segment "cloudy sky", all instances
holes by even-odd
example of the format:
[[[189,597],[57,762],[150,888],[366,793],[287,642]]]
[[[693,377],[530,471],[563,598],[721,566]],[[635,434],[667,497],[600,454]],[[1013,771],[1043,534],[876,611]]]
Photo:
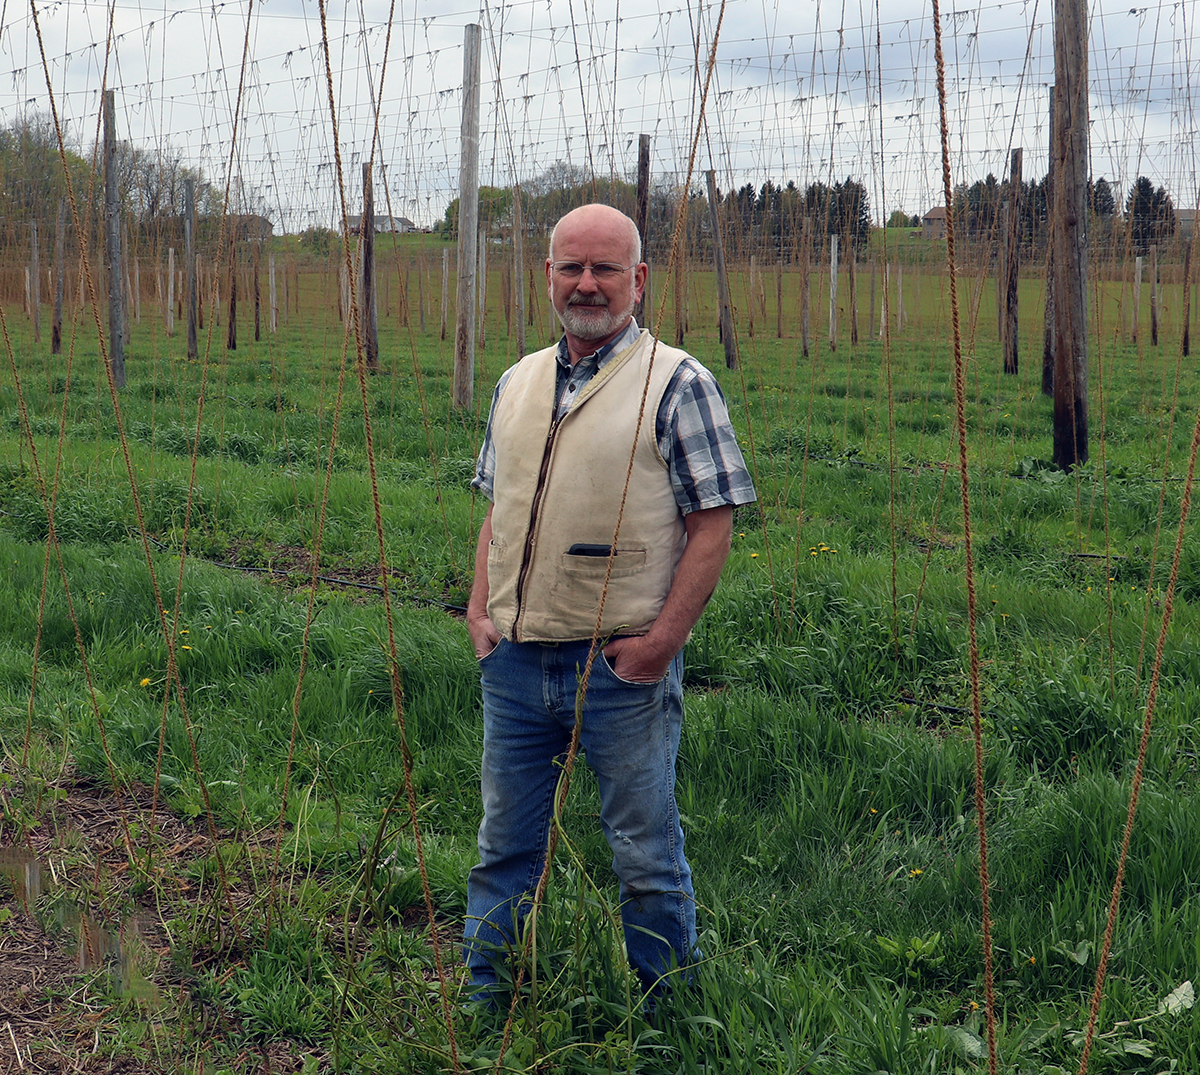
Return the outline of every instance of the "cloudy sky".
[[[73,146],[86,153],[95,141],[101,89],[114,88],[121,137],[180,156],[220,186],[230,173],[256,192],[279,230],[338,219],[338,158],[351,207],[361,188],[361,163],[374,153],[377,209],[407,216],[431,224],[457,194],[464,26],[483,26],[481,181],[499,184],[527,181],[563,161],[606,175],[633,173],[639,132],[651,134],[654,174],[683,179],[698,126],[698,93],[721,10],[720,4],[664,0],[534,0],[478,7],[461,0],[328,0],[325,23],[335,106],[331,116],[318,0],[231,0],[184,6],[171,3],[0,0],[0,125],[49,111],[50,98],[38,48],[34,12],[45,44],[51,90]],[[856,177],[867,183],[874,215],[921,212],[941,201],[934,35],[929,5],[897,0],[876,7],[859,1],[727,0],[695,169],[716,168],[720,186]],[[1092,0],[1089,26],[1092,171],[1123,190],[1141,173],[1168,187],[1179,205],[1197,204],[1195,91],[1197,0],[1134,8],[1108,0]],[[1009,148],[1023,146],[1026,178],[1046,171],[1048,93],[1053,79],[1052,0],[942,7],[951,151],[956,182],[1005,172]]]

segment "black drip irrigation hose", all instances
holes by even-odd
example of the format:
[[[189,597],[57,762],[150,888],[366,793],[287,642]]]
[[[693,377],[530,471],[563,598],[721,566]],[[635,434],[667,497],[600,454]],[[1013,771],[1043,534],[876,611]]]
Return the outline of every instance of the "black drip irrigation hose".
[[[306,572],[300,572],[293,569],[267,567],[236,564],[193,554],[193,558],[208,564],[229,570],[243,572],[267,574],[278,576],[292,576],[300,574],[310,577]],[[468,608],[432,598],[413,595],[402,595],[393,590],[393,595],[397,601],[414,603],[437,607],[447,611],[466,614]],[[382,593],[384,588],[380,585],[331,576],[317,575],[316,580],[329,584],[349,587],[376,593]],[[149,540],[162,552],[172,552],[171,547],[151,537]]]

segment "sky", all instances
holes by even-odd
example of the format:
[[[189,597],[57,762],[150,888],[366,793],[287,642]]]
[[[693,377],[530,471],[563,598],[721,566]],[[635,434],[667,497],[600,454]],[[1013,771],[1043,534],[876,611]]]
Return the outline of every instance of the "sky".
[[[632,177],[640,133],[651,135],[652,172],[661,182],[682,183],[691,160],[696,188],[711,167],[721,187],[856,178],[866,184],[876,220],[898,209],[913,215],[941,203],[940,137],[931,5],[899,0],[876,6],[850,1],[726,0],[726,5],[676,0],[528,0],[480,7],[455,0],[327,0],[324,15],[327,69],[319,0],[229,0],[202,4],[0,0],[0,126],[49,113],[52,95],[70,146],[87,155],[96,141],[102,89],[114,88],[119,136],[184,160],[217,186],[249,191],[279,232],[337,223],[343,195],[352,212],[360,205],[363,161],[374,163],[376,210],[430,225],[458,192],[464,27],[482,26],[480,181],[498,186],[531,181],[562,161],[603,176]],[[1137,7],[1093,0],[1089,9],[1089,95],[1092,173],[1124,192],[1140,173],[1167,187],[1179,206],[1197,204],[1195,91],[1200,82],[1195,31],[1198,0]],[[1048,99],[1053,78],[1053,0],[1008,0],[942,9],[949,142],[954,182],[1005,174],[1011,148],[1023,147],[1026,179],[1046,172]],[[714,36],[719,41],[703,118],[697,106]],[[38,46],[39,28],[46,53],[50,89]]]

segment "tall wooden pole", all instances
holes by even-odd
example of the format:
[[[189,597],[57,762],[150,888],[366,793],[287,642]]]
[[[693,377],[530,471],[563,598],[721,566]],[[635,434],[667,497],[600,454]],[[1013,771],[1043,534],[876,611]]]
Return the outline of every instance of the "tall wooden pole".
[[[1054,222],[1055,238],[1054,275],[1055,279],[1054,462],[1066,471],[1088,459],[1088,360],[1087,349],[1086,242],[1088,151],[1087,44],[1085,0],[1056,0],[1055,41],[1055,67],[1057,127],[1053,149],[1056,177]]]
[[[737,369],[737,355],[734,337],[732,312],[721,231],[719,222],[718,199],[714,171],[709,169],[706,173],[707,192],[720,306],[720,327],[727,368]]]
[[[1136,348],[1139,335],[1139,316],[1140,312],[1143,269],[1143,256],[1135,256],[1132,304],[1130,314],[1130,333],[1131,341]]]
[[[452,403],[455,408],[469,409],[473,403],[475,348],[476,279],[478,231],[478,198],[480,95],[479,84],[481,48],[481,28],[479,24],[468,24],[464,31],[464,64],[463,73],[458,240],[456,329]]]
[[[165,312],[165,326],[167,337],[173,337],[175,329],[175,252],[173,247],[168,247],[168,287],[167,302]]]
[[[1056,94],[1055,87],[1051,85],[1049,107],[1050,152],[1047,173],[1044,181],[1045,191],[1047,227],[1042,376],[1041,394],[1051,397],[1054,392],[1055,314],[1054,272],[1056,231],[1054,224],[1055,171],[1056,117],[1055,98]]]
[[[371,164],[368,160],[362,163],[363,189],[363,210],[360,228],[361,278],[360,310],[365,362],[367,369],[374,371],[379,369],[378,314],[375,280],[375,262],[373,194],[373,184]]]
[[[30,221],[31,233],[31,294],[30,298],[34,332],[34,341],[39,343],[41,339],[40,328],[40,296],[41,292],[40,275],[39,241],[37,221]]]
[[[123,276],[121,264],[121,244],[114,106],[114,89],[103,92],[103,126],[105,201],[104,212],[108,284],[109,362],[114,384],[119,389],[124,387],[126,381],[125,362],[125,326]]]
[[[232,351],[237,349],[237,253],[236,227],[230,239],[229,256],[229,304],[227,330],[226,349]]]
[[[526,343],[525,328],[525,274],[524,231],[521,184],[515,183],[513,194],[513,292],[514,318],[516,326],[516,348],[518,356],[524,356]]]
[[[811,219],[806,215],[803,219],[801,234],[800,291],[800,321],[801,351],[804,358],[809,358],[810,336],[810,315],[811,293],[810,268],[811,264]]]
[[[689,221],[685,215],[683,223],[681,242],[682,248],[676,252],[674,267],[675,335],[674,343],[676,347],[683,348],[686,331],[686,271],[688,243],[687,238]],[[678,212],[687,214],[689,207],[688,192],[682,191]]]
[[[1157,245],[1152,245],[1150,249],[1151,265],[1151,288],[1150,311],[1151,344],[1157,348],[1158,344],[1159,278]]]
[[[262,241],[260,237],[253,239],[252,279],[252,287],[254,306],[254,338],[256,342],[261,341],[261,263]]]
[[[856,245],[852,241],[848,244],[850,252],[847,261],[849,292],[850,342],[853,347],[858,344],[858,312],[857,289],[857,252]]]
[[[54,306],[51,331],[51,354],[61,354],[63,304],[64,296],[66,209],[65,199],[60,198],[58,203],[55,242],[55,257]]]
[[[449,259],[449,250],[444,248],[442,252],[442,276],[441,299],[441,315],[440,338],[445,341],[447,333],[448,309]]]
[[[274,253],[270,253],[268,259],[269,295],[269,327],[271,334],[276,334],[278,323],[278,310],[276,276],[276,261]]]
[[[776,260],[776,332],[777,338],[783,338],[784,317],[783,312],[783,265],[782,256]]]
[[[187,319],[187,357],[195,360],[198,356],[197,324],[198,320],[197,283],[198,279],[197,262],[194,238],[194,180],[190,177],[185,179],[184,192],[184,227]]]
[[[639,134],[639,152],[637,170],[637,184],[636,223],[642,244],[642,261],[649,261],[646,252],[650,177],[650,134]],[[644,291],[635,308],[634,316],[639,325],[644,324],[647,297],[650,293],[650,282],[648,273]]]
[[[1019,324],[1018,313],[1019,250],[1021,200],[1022,148],[1014,148],[1011,153],[1005,210],[1004,248],[1001,263],[1000,306],[1000,337],[1004,373],[1011,375],[1017,375],[1019,362],[1018,331]]]
[[[829,318],[829,346],[831,351],[836,351],[837,343],[837,296],[838,274],[838,236],[834,233],[830,238],[830,295]]]

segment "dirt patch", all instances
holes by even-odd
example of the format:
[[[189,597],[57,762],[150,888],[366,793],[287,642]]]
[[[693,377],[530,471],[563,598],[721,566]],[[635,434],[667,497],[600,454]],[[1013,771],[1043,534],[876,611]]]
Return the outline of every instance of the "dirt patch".
[[[26,827],[17,844],[8,825],[0,831],[0,1061],[0,1073],[155,1073],[178,1070],[168,1050],[155,1052],[133,1038],[122,1048],[123,1029],[134,1007],[170,1041],[170,1026],[182,1011],[196,1006],[173,956],[165,908],[185,902],[192,894],[195,864],[212,856],[213,840],[205,825],[171,815],[145,788],[126,789],[119,797],[102,788],[70,783],[44,789],[40,802],[18,784],[4,793],[5,816],[16,816],[21,805],[36,812],[39,821]],[[277,1042],[223,1065],[235,1070],[300,1071],[306,1051]]]

